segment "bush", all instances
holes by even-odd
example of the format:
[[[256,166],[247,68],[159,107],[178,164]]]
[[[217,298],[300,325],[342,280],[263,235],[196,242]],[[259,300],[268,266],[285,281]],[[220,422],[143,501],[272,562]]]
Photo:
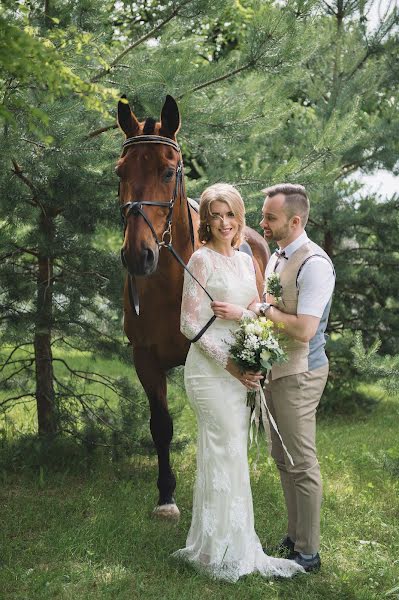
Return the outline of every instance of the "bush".
[[[353,414],[359,412],[371,412],[379,401],[360,385],[365,382],[365,375],[358,370],[355,364],[353,354],[353,349],[355,336],[351,332],[347,332],[342,335],[338,335],[333,336],[328,340],[327,347],[327,351],[330,363],[330,373],[324,393],[321,400],[319,411],[322,414]]]

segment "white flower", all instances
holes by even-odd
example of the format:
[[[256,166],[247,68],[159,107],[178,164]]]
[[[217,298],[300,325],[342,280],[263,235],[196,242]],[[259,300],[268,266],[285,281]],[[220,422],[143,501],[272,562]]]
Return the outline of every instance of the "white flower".
[[[279,343],[278,342],[275,338],[271,336],[268,340],[268,347],[271,349],[275,349],[279,347]]]
[[[252,322],[245,325],[245,332],[248,334],[254,334],[255,332],[255,324]]]
[[[249,349],[250,350],[257,350],[259,347],[260,342],[257,336],[253,334],[249,334],[247,338],[245,339],[244,344],[245,348]]]

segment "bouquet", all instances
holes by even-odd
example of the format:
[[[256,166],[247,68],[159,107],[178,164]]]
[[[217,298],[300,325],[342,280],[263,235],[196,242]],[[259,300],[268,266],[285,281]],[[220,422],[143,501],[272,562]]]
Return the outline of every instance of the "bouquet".
[[[282,345],[283,341],[282,324],[275,326],[273,322],[264,317],[256,318],[244,317],[240,322],[239,326],[233,334],[233,340],[229,347],[229,351],[231,356],[238,365],[244,370],[250,370],[256,372],[260,371],[266,375],[266,380],[273,364],[286,361],[287,357]],[[256,392],[248,391],[248,403],[253,409]]]
[[[273,364],[287,361],[287,357],[284,346],[283,324],[276,325],[265,317],[255,318],[245,317],[241,319],[239,327],[232,333],[233,339],[229,346],[229,352],[234,361],[244,370],[262,371],[266,376],[266,383],[269,383],[267,378]],[[265,433],[268,439],[269,451],[271,446],[270,438],[269,421],[280,440],[290,462],[294,465],[292,457],[282,439],[276,423],[267,406],[267,405],[261,384],[257,391],[247,391],[247,405],[251,407],[251,416],[250,439],[252,444],[253,433],[251,425],[255,424],[255,438],[257,443],[257,436],[260,420],[262,421]]]

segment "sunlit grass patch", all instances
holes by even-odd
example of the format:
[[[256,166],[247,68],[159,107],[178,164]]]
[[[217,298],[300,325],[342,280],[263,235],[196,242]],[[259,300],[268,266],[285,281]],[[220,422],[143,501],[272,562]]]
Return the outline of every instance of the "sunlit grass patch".
[[[399,534],[397,525],[399,521],[399,480],[394,471],[384,468],[383,457],[397,447],[396,413],[399,403],[392,399],[383,399],[372,415],[321,419],[318,424],[318,449],[324,484],[324,499],[322,509],[322,570],[318,574],[287,581],[267,581],[257,575],[244,578],[235,585],[212,581],[170,558],[171,552],[184,545],[191,519],[193,485],[196,465],[196,420],[181,391],[179,374],[172,376],[172,408],[178,407],[175,414],[175,433],[190,440],[183,450],[173,450],[172,461],[177,478],[176,499],[182,515],[179,523],[165,523],[150,517],[157,500],[157,457],[146,451],[114,462],[106,453],[88,461],[79,452],[75,455],[66,445],[54,459],[59,462],[65,459],[62,470],[46,463],[17,471],[1,470],[0,500],[4,525],[0,533],[3,566],[0,570],[0,588],[8,600],[65,600],[129,600],[143,598],[147,600],[198,600],[208,599],[239,600],[379,600],[396,598],[396,591],[384,596],[399,584]],[[255,445],[249,451],[256,529],[262,543],[270,548],[285,534],[286,520],[283,496],[277,471],[267,452],[264,440],[259,437],[259,450]],[[87,361],[88,356],[78,356],[77,361]]]

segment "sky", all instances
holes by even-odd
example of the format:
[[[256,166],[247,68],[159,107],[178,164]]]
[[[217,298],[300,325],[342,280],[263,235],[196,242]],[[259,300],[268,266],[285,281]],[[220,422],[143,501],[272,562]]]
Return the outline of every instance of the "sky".
[[[356,173],[356,179],[364,184],[363,192],[378,192],[381,196],[390,197],[395,193],[399,194],[399,177],[387,171],[382,170],[378,170],[371,174],[364,175],[360,173]],[[370,33],[374,30],[381,18],[383,18],[387,10],[392,10],[399,7],[399,0],[373,0],[367,4],[370,7],[367,15]]]
[[[355,179],[363,184],[362,193],[377,193],[383,197],[391,197],[394,193],[399,194],[399,177],[394,175],[390,172],[383,170],[378,170],[371,174],[366,175],[358,172],[354,177]]]

